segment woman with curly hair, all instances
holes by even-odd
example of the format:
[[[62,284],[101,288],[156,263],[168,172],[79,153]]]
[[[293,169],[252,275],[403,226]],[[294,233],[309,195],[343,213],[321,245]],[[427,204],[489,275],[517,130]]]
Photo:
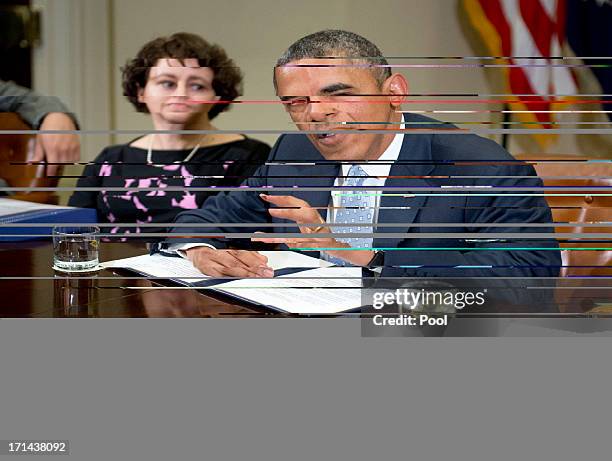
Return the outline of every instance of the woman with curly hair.
[[[222,48],[211,44],[195,34],[178,33],[168,37],[157,38],[144,45],[137,55],[122,68],[124,94],[138,111],[150,115],[155,131],[126,144],[107,147],[85,169],[69,202],[71,206],[97,208],[99,223],[116,223],[109,232],[121,236],[136,233],[164,232],[177,213],[186,209],[198,208],[215,191],[197,191],[192,188],[237,186],[254,172],[266,159],[270,149],[268,145],[238,134],[219,133],[211,122],[217,115],[229,108],[230,102],[242,94],[242,74]],[[92,191],[78,189],[93,187],[102,188]]]

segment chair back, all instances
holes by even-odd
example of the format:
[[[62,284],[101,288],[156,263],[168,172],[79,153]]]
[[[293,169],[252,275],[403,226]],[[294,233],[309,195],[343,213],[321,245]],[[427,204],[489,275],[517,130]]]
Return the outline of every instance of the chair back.
[[[36,136],[30,133],[18,134],[8,134],[0,133],[0,178],[11,187],[30,188],[25,191],[16,191],[10,198],[42,203],[57,204],[58,198],[54,191],[41,191],[36,189],[43,187],[57,187],[61,174],[61,167],[56,177],[46,177],[46,165],[42,164],[34,165],[27,165],[26,162],[33,157],[36,140]],[[31,130],[31,127],[27,124],[15,113],[0,113],[0,131]]]
[[[521,155],[517,158],[533,165],[538,175],[543,181],[545,187],[558,187],[563,189],[552,191],[546,190],[546,199],[551,209],[557,233],[574,234],[578,240],[573,242],[561,241],[563,267],[560,276],[567,279],[576,278],[570,285],[577,285],[581,278],[585,285],[599,285],[603,289],[574,289],[566,288],[569,283],[559,283],[556,294],[557,301],[563,311],[585,311],[593,307],[593,299],[609,297],[610,292],[605,293],[605,285],[610,285],[610,281],[600,277],[612,277],[612,252],[610,238],[586,239],[580,234],[612,234],[612,197],[602,194],[612,194],[612,168],[609,162],[589,161],[583,158],[555,155],[540,155]],[[560,223],[570,223],[572,226],[559,226]],[[582,277],[598,277],[599,279],[586,279]]]

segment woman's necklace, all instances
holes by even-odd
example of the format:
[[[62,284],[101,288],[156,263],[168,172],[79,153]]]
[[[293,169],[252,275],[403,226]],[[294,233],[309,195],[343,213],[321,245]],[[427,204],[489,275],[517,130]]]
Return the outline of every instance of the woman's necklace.
[[[148,165],[151,165],[157,167],[163,167],[169,164],[152,164],[152,152],[153,136],[152,134],[149,144],[148,148],[146,161]],[[193,158],[200,146],[201,142],[201,137],[200,140],[193,149],[184,160],[180,160],[172,162],[172,164],[186,163]]]

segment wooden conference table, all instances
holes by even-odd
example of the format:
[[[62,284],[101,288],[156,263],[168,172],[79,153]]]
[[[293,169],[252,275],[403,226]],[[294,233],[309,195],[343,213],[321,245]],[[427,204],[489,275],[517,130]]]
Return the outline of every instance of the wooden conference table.
[[[155,288],[164,286],[161,281],[145,279],[129,272],[104,270],[79,277],[69,277],[52,269],[53,251],[51,242],[32,242],[0,243],[0,317],[226,317],[276,315],[270,312],[242,306],[216,295],[207,295],[193,289],[175,288],[166,284],[164,289]],[[144,254],[148,251],[143,243],[101,243],[100,260],[106,261]]]
[[[168,281],[147,279],[125,270],[104,270],[81,276],[69,276],[52,269],[53,252],[51,242],[43,241],[9,243],[0,242],[0,317],[220,317],[279,316],[283,315],[266,309],[246,304],[211,291],[180,288]],[[561,291],[558,305],[562,313],[612,313],[612,307],[609,303],[593,304],[591,299],[610,300],[609,278],[604,278],[599,282],[604,284],[599,291],[579,289]],[[104,262],[148,253],[144,243],[114,242],[102,242],[100,248],[100,260]],[[594,285],[593,279],[577,280],[583,284]],[[513,312],[515,308],[509,307],[503,312]]]

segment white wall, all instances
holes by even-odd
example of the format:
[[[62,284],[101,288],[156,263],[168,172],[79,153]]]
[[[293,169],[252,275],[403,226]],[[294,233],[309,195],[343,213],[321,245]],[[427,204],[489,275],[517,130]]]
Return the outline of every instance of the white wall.
[[[463,56],[473,54],[459,26],[455,2],[448,0],[331,0],[288,1],[270,0],[183,0],[172,2],[165,0],[124,0],[113,2],[114,44],[113,66],[119,83],[119,67],[147,41],[159,36],[179,31],[193,32],[221,45],[245,72],[245,99],[275,99],[271,77],[274,64],[278,56],[295,40],[310,33],[327,28],[343,28],[362,34],[377,44],[386,56]],[[413,93],[438,92],[487,92],[488,84],[478,68],[439,71],[440,69],[406,69]],[[220,115],[215,121],[220,129],[259,129],[292,130],[287,116],[278,104],[236,105],[230,112]],[[118,85],[113,93],[116,101],[114,117],[118,127],[136,129],[151,128],[147,117],[135,112],[121,95]],[[391,62],[405,64],[432,64],[433,61],[399,59]],[[276,135],[259,136],[272,144]]]
[[[151,125],[147,116],[136,112],[122,95],[119,69],[146,42],[159,36],[181,31],[193,32],[221,45],[242,69],[245,75],[245,99],[275,100],[271,77],[274,63],[285,48],[298,38],[323,28],[343,28],[362,34],[378,45],[386,56],[405,57],[390,60],[391,64],[411,65],[460,64],[459,60],[408,59],[409,57],[440,56],[456,57],[486,55],[484,48],[464,19],[457,0],[448,0],[229,0],[33,0],[48,10],[47,19],[54,26],[44,31],[46,45],[38,52],[35,79],[38,89],[60,96],[72,106],[87,129],[151,130]],[[408,77],[411,94],[438,93],[475,93],[483,95],[502,92],[499,71],[465,66],[456,68],[398,68]],[[279,104],[246,104],[236,106],[216,119],[215,123],[221,130],[294,130]],[[592,157],[611,157],[611,141],[603,136],[562,135],[545,151],[553,153],[580,154]],[[127,141],[136,135],[105,136],[91,135],[84,142],[83,160],[91,160],[104,144]],[[511,135],[510,149],[513,154],[543,152],[528,136]],[[501,109],[501,106],[434,104],[405,104],[404,109]],[[500,121],[499,114],[435,116],[443,120]],[[252,135],[272,144],[278,135]],[[74,181],[64,180],[61,185],[72,185]],[[70,169],[68,173],[77,174],[79,169]],[[463,64],[478,64],[474,59]],[[444,98],[431,95],[430,100]],[[501,136],[490,136],[499,141]]]

